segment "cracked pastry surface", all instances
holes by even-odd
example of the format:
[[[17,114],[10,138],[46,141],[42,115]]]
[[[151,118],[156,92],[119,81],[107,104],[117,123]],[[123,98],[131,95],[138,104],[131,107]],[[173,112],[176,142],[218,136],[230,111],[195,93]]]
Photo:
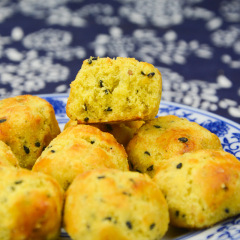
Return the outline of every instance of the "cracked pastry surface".
[[[76,120],[80,123],[114,122],[136,120],[144,120],[153,118],[157,115],[162,91],[162,79],[159,70],[149,63],[144,62],[140,62],[133,58],[129,58],[117,57],[116,59],[95,57],[84,61],[82,66],[75,79],[71,84],[71,87],[66,109],[67,114],[70,119]]]

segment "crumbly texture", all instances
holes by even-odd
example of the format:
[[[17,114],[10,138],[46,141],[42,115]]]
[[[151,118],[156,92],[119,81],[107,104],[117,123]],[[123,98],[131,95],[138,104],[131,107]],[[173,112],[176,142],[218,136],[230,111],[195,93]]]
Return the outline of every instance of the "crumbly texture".
[[[207,149],[185,154],[181,156],[177,156],[165,161],[163,161],[157,173],[153,179],[158,185],[163,192],[168,203],[170,215],[170,221],[172,225],[180,227],[191,228],[202,228],[211,226],[216,223],[227,218],[234,216],[240,213],[240,206],[239,202],[240,196],[240,162],[232,155],[222,150],[217,150]]]
[[[0,141],[0,166],[17,167],[19,167],[19,163],[18,160],[11,150],[11,148],[4,143],[5,142]]]
[[[137,133],[129,143],[126,150],[133,170],[148,174],[153,177],[157,169],[162,160],[167,159],[171,157],[200,149],[222,149],[221,142],[217,136],[195,122],[191,122],[184,118],[180,118],[173,115],[169,115],[167,116],[159,117],[153,120],[147,122],[141,127]]]
[[[64,225],[66,230],[74,240],[104,240],[108,239],[121,240],[131,240],[135,239],[142,240],[151,240],[160,239],[166,232],[168,228],[169,218],[168,208],[164,196],[155,183],[146,175],[134,172],[123,172],[118,170],[108,169],[98,169],[81,174],[75,179],[69,188],[66,193],[66,199],[64,213]]]
[[[43,172],[52,176],[57,180],[64,189],[66,189],[76,176],[81,173],[89,170],[102,167],[119,169],[125,171],[129,170],[127,155],[123,146],[119,144],[111,134],[100,131],[99,129],[88,125],[76,125],[66,129],[53,140],[39,158],[33,167],[33,171],[38,171]]]
[[[127,58],[119,57],[115,59],[107,58],[91,58],[84,61],[82,66],[75,79],[71,84],[70,94],[68,100],[66,110],[68,117],[73,120],[78,120],[79,123],[116,122],[130,120],[144,120],[154,118],[158,112],[162,89],[162,79],[159,70],[149,63],[144,62],[140,62],[133,58]]]
[[[61,225],[61,221],[63,202],[63,191],[57,182],[49,176],[39,173],[34,173],[28,170],[19,168],[0,167],[0,226],[0,239],[7,240],[19,239],[24,240],[49,240],[58,239]]]
[[[20,96],[4,99],[0,101],[0,139],[8,145],[18,159],[21,167],[31,169],[36,160],[40,155],[43,149],[48,145],[50,141],[60,133],[60,130],[55,115],[53,107],[47,101],[36,96],[28,95],[22,95]]]
[[[144,123],[144,121],[127,121],[129,122],[115,123],[116,124],[107,123],[89,124],[98,128],[102,131],[111,133],[119,143],[126,147],[129,142],[137,131]],[[73,126],[78,124],[77,121],[70,120],[65,124],[64,129],[65,129],[70,126]]]

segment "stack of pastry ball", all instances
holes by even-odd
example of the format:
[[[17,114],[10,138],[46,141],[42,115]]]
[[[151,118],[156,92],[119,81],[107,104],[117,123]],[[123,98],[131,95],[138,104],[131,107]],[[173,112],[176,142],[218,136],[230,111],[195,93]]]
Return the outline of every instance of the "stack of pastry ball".
[[[126,240],[134,239],[145,240],[161,238],[167,232],[169,221],[169,215],[166,200],[157,185],[149,176],[129,171],[129,165],[125,148],[132,137],[145,121],[154,118],[157,114],[161,96],[161,73],[150,64],[139,62],[135,59],[119,58],[115,59],[105,58],[91,58],[84,61],[81,69],[71,85],[71,90],[66,108],[70,121],[65,127],[64,131],[53,140],[35,163],[33,170],[43,172],[54,177],[66,191],[66,198],[64,212],[64,226],[66,230],[73,239],[107,239]]]
[[[167,231],[169,223],[174,226],[192,229],[198,229],[208,227],[222,220],[240,213],[240,162],[231,154],[223,151],[219,138],[196,123],[172,115],[157,117],[162,91],[162,81],[160,72],[153,65],[130,58],[116,58],[116,59],[92,57],[83,62],[81,69],[72,83],[66,108],[66,112],[70,119],[61,133],[55,117],[53,107],[47,102],[39,97],[27,95],[0,100],[0,199],[1,203],[0,216],[5,220],[0,222],[0,239],[6,240],[15,239],[50,239],[57,239],[62,225],[73,240],[88,239],[101,240],[105,239],[128,240],[137,239],[142,240],[161,239]]]

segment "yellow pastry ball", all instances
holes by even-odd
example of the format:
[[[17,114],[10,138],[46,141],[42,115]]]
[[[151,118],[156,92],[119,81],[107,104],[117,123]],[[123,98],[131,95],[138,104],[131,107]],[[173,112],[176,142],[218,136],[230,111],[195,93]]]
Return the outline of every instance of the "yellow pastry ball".
[[[129,170],[127,155],[123,146],[117,142],[115,138],[111,134],[100,131],[99,129],[92,126],[82,124],[70,127],[66,129],[53,140],[39,158],[33,167],[33,171],[38,171],[43,172],[52,176],[56,179],[65,190],[76,176],[81,173],[89,170],[102,167],[119,169],[125,171]]]
[[[121,240],[131,240],[135,239],[140,240],[161,239],[168,229],[169,217],[168,209],[166,201],[162,193],[154,182],[146,175],[135,172],[125,172],[113,169],[97,169],[78,175],[69,188],[66,193],[66,199],[64,211],[64,226],[69,235],[75,240],[104,240],[108,239]]]
[[[1,217],[0,226],[0,239],[3,240],[49,240],[58,239],[61,225],[61,221],[63,201],[63,191],[59,184],[51,177],[40,173],[34,173],[30,170],[18,168],[0,167],[0,219]]]
[[[0,167],[3,166],[8,166],[19,167],[19,163],[18,160],[11,150],[11,148],[4,143],[5,142],[0,141]]]
[[[135,120],[144,120],[153,118],[157,115],[162,91],[162,79],[159,70],[149,63],[144,62],[140,62],[133,58],[129,58],[117,57],[117,59],[92,57],[89,59],[84,61],[82,66],[75,79],[71,84],[70,94],[67,103],[66,111],[69,118],[73,120],[78,120],[79,123],[120,122],[118,121]]]
[[[132,169],[140,172],[148,174],[153,177],[157,169],[162,160],[167,159],[171,157],[200,149],[223,149],[219,138],[208,130],[202,127],[198,124],[190,121],[184,118],[180,118],[172,115],[160,117],[153,120],[148,121],[140,128],[135,136],[130,141],[126,149],[128,154]]]
[[[0,139],[8,145],[18,159],[21,167],[31,169],[37,159],[40,155],[43,149],[48,145],[50,141],[60,133],[60,129],[56,120],[53,107],[45,100],[39,97],[30,95],[23,95],[0,100]]]
[[[158,185],[164,194],[168,203],[170,215],[170,222],[173,226],[188,228],[196,228],[194,229],[209,227],[218,222],[236,215],[240,213],[240,164],[239,160],[229,153],[222,150],[204,149],[174,157],[163,161],[159,167],[158,171],[153,179]]]

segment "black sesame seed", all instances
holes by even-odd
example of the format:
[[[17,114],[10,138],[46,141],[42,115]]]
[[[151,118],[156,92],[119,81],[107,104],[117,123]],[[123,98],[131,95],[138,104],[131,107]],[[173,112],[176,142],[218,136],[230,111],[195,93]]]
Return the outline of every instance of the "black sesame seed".
[[[188,138],[184,137],[180,137],[182,138],[178,138],[179,141],[183,143],[186,143],[188,140]]]
[[[101,79],[99,82],[99,85],[102,89],[103,85],[103,81]]]
[[[176,168],[179,169],[183,168],[182,167],[182,163],[178,163],[180,164],[177,164]]]
[[[106,126],[107,130],[108,131],[112,131],[113,129],[111,125],[109,124],[104,125]]]
[[[2,123],[8,120],[4,118],[2,119],[0,119],[0,123]]]
[[[112,219],[112,217],[105,217],[103,220],[111,221]]]
[[[55,153],[55,150],[51,150],[52,153]]]
[[[16,184],[20,184],[24,181],[23,180],[19,180],[14,182]]]
[[[109,92],[109,91],[110,90],[106,89],[104,91],[107,96]]]
[[[224,211],[227,213],[229,213],[231,211],[227,208],[226,207]]]
[[[86,104],[84,104],[84,110],[87,111],[88,109]]]
[[[36,142],[35,145],[36,147],[40,147],[40,142]]]
[[[88,63],[91,64],[92,63],[92,59],[88,59]]]
[[[155,128],[160,128],[162,127],[158,125],[154,125]]]
[[[46,148],[46,146],[43,146],[42,150],[43,152]]]
[[[109,108],[105,109],[105,111],[112,111],[112,108],[111,107],[107,107]]]
[[[132,229],[132,223],[129,221],[127,221],[126,224],[129,229]]]
[[[150,156],[151,154],[147,151],[146,151],[143,153]]]
[[[124,195],[131,196],[131,193],[129,193],[125,191],[122,192]]]
[[[99,179],[102,179],[106,177],[103,175],[101,176],[96,177]]]
[[[92,60],[97,60],[99,58],[97,57],[92,57]]]
[[[26,146],[24,146],[24,150],[26,154],[29,154],[30,152],[29,148]]]
[[[83,121],[88,122],[89,120],[89,118],[87,117],[83,119],[85,120]]]
[[[228,191],[229,190],[228,186],[224,185],[223,188],[223,190]]]
[[[175,212],[175,216],[178,217],[179,215],[179,211],[177,209]]]
[[[146,74],[142,71],[141,70],[141,74],[145,76]]]
[[[135,183],[135,180],[133,178],[129,178],[129,180],[133,183]]]
[[[154,168],[154,166],[152,165],[146,169],[148,170],[146,171],[152,171]]]
[[[93,140],[89,142],[92,144],[94,144],[96,142]]]
[[[130,169],[134,169],[132,168],[134,167],[132,162],[129,162]]]
[[[136,172],[142,173],[139,169],[135,169]]]
[[[155,227],[155,225],[157,224],[153,223],[149,226],[150,231],[151,230]]]
[[[152,77],[156,74],[153,72],[150,73],[146,76],[151,77]]]

